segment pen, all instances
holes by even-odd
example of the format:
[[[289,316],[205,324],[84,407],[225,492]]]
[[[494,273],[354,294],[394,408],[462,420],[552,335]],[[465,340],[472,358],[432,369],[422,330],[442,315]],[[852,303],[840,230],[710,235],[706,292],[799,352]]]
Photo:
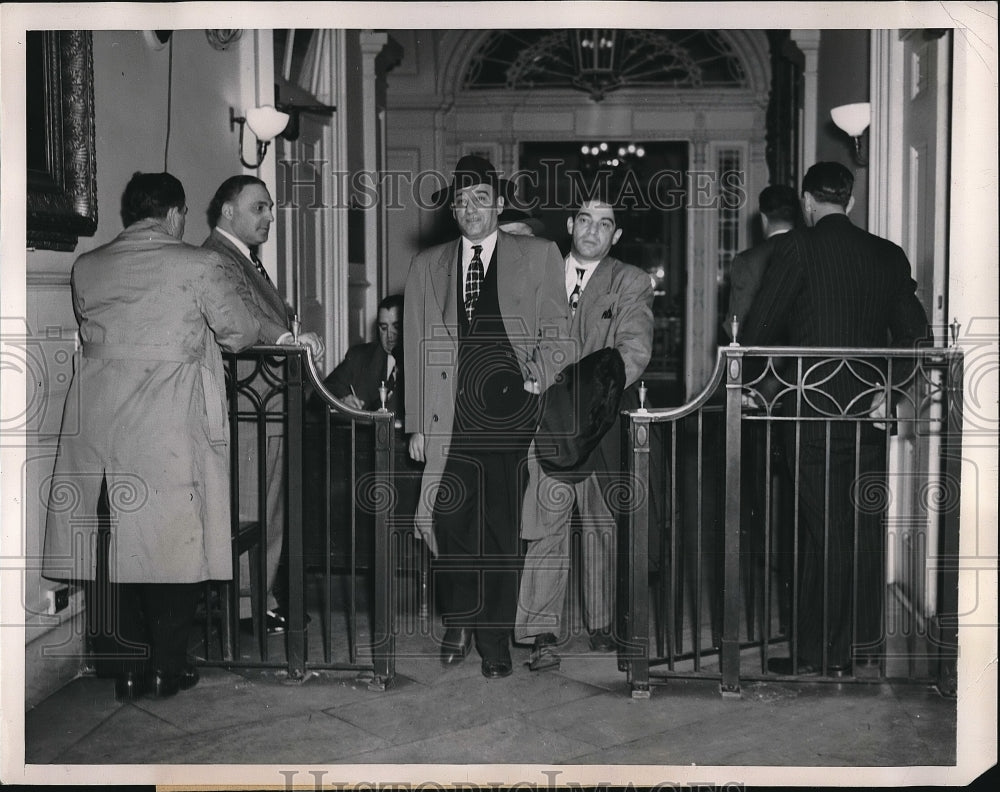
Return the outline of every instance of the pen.
[[[353,396],[354,394],[355,398],[358,398],[354,387],[352,383],[349,387]]]

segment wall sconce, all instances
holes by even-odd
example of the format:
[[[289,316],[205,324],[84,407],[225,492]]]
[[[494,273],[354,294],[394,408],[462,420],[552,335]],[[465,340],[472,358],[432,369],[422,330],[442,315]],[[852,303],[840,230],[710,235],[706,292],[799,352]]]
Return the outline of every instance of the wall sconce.
[[[285,129],[288,124],[290,117],[288,113],[282,112],[269,105],[246,109],[244,117],[237,117],[233,108],[229,109],[231,131],[235,124],[239,124],[239,154],[241,163],[247,168],[253,169],[259,167],[265,158],[267,149],[271,141]],[[257,163],[249,163],[244,158],[243,152],[244,126],[248,126],[257,139],[256,151]]]
[[[861,142],[861,136],[871,123],[871,106],[869,102],[840,105],[831,109],[830,114],[835,125],[854,140],[854,158],[857,165],[862,167],[867,165],[867,159],[862,155]]]

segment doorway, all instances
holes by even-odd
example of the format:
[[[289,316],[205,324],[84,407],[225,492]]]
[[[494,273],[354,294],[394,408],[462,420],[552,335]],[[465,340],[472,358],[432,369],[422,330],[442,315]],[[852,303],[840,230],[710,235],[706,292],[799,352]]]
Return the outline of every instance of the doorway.
[[[529,208],[544,223],[543,235],[556,242],[564,256],[568,251],[567,221],[582,200],[599,196],[616,206],[617,223],[625,232],[610,254],[648,272],[654,287],[654,333],[652,358],[644,376],[651,406],[674,406],[684,402],[684,352],[686,276],[688,142],[679,141],[649,141],[601,139],[585,141],[524,142],[519,146],[518,197],[524,208]]]

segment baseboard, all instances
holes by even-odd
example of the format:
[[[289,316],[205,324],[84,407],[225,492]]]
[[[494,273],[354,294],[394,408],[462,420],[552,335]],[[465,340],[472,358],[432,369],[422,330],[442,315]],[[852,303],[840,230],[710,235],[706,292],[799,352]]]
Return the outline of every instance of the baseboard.
[[[85,663],[83,638],[85,629],[85,615],[82,610],[64,619],[50,629],[35,635],[25,646],[25,709],[30,709],[80,675]]]

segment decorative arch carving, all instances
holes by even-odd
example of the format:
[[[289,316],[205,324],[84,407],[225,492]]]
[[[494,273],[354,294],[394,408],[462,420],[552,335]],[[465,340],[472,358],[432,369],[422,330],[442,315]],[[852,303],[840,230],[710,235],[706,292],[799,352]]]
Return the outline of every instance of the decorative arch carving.
[[[438,93],[448,99],[453,99],[464,93],[471,93],[464,86],[469,71],[478,54],[501,30],[450,30],[441,39],[441,49],[447,59],[438,73]],[[759,98],[765,103],[770,86],[770,69],[768,44],[765,31],[753,30],[718,30],[714,32],[729,49],[742,71],[744,84],[742,88],[728,85],[729,90],[742,90]],[[642,86],[646,91],[683,91],[687,88],[664,84],[660,89],[651,85]],[[691,88],[703,86],[692,84]],[[642,31],[645,36],[651,31]]]

